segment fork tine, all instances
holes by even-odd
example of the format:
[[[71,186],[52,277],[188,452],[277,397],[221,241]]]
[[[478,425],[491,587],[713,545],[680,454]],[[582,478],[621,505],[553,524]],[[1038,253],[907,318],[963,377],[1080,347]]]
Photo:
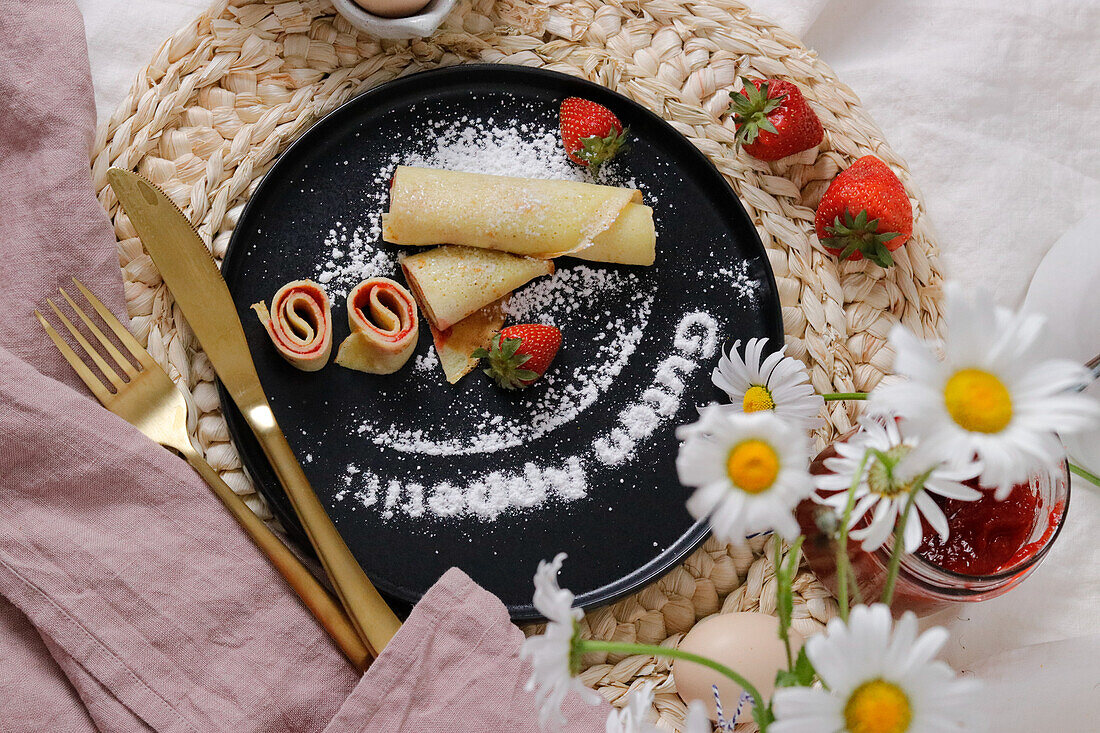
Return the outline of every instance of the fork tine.
[[[102,357],[99,353],[84,337],[52,300],[46,299],[47,303],[69,331],[74,338],[85,351],[102,373],[117,389],[121,389],[124,383],[118,375]]]
[[[59,287],[59,291],[74,311],[81,319],[90,331],[98,340],[120,368],[131,378],[137,375],[137,369],[122,354],[96,325],[74,301],[64,289]]]
[[[147,367],[154,365],[160,368],[142,345],[105,305],[85,287],[77,278],[73,277],[73,282],[100,316],[105,324],[115,333],[119,340],[142,366]]]
[[[112,396],[100,380],[92,371],[77,355],[68,344],[43,316],[39,311],[35,310],[36,317],[58,350],[99,401],[105,404]]]

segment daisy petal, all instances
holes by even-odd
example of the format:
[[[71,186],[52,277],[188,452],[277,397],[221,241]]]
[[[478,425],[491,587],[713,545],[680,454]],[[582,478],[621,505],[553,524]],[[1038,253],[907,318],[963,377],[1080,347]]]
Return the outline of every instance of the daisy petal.
[[[931,629],[918,637],[916,616],[907,612],[895,625],[888,606],[878,604],[852,608],[847,624],[836,617],[827,624],[825,632],[808,639],[805,649],[826,688],[780,688],[774,693],[773,710],[776,720],[768,728],[775,733],[837,733],[848,729],[851,723],[864,730],[878,729],[874,720],[846,720],[846,714],[859,715],[859,704],[851,714],[849,705],[865,683],[874,682],[895,687],[910,703],[907,731],[974,731],[982,727],[974,701],[978,691],[971,680],[957,678],[943,662],[932,660],[948,638],[942,628]]]
[[[927,345],[902,326],[895,326],[888,339],[895,352],[895,369],[909,380],[880,386],[872,394],[868,405],[875,414],[894,414],[905,420],[907,436],[932,456],[959,472],[966,463],[979,470],[981,486],[995,488],[997,498],[1004,498],[1014,485],[1028,481],[1033,476],[1057,471],[1064,455],[1056,436],[1089,429],[1100,423],[1100,403],[1072,391],[1087,379],[1083,366],[1065,360],[1047,359],[1038,338],[1043,320],[996,306],[988,293],[964,291],[956,282],[945,286],[944,316],[946,337],[942,345],[942,359],[936,359]],[[936,494],[967,493],[950,486],[943,492],[936,492],[932,481],[928,488]],[[958,482],[970,477],[958,475],[944,477]],[[960,382],[954,377],[965,374]]]

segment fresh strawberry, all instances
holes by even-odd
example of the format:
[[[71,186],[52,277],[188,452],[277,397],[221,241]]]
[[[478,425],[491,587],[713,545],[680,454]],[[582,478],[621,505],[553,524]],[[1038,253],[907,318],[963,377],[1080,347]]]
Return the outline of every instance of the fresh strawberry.
[[[893,265],[892,252],[902,246],[912,234],[913,222],[912,206],[901,182],[886,164],[875,156],[863,156],[833,180],[823,196],[816,212],[815,225],[818,238],[827,251],[841,259],[859,260],[866,257],[882,267]]]
[[[562,342],[562,333],[557,327],[539,324],[522,324],[507,327],[491,337],[489,349],[479,348],[470,355],[475,359],[489,359],[489,367],[483,370],[502,387],[509,390],[527,387],[546,373]]]
[[[817,116],[806,102],[799,88],[790,82],[781,80],[752,80],[742,77],[743,89],[739,92],[729,92],[732,102],[730,106],[737,127],[736,139],[747,153],[760,160],[773,161],[817,146],[823,139],[823,128]]]
[[[579,164],[590,168],[595,175],[599,166],[627,148],[626,141],[629,131],[609,109],[597,103],[577,97],[569,97],[562,102],[560,108],[560,130],[565,149],[570,159]]]

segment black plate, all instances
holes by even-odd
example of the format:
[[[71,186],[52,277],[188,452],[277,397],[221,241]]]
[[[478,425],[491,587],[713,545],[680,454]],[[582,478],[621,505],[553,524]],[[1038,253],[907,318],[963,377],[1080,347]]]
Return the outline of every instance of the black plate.
[[[515,619],[538,618],[531,604],[532,576],[539,560],[568,552],[561,580],[586,608],[621,598],[669,570],[706,538],[706,525],[692,521],[683,504],[690,492],[676,481],[674,426],[693,420],[698,406],[719,397],[708,378],[724,345],[755,336],[782,339],[780,302],[767,258],[748,216],[724,179],[699,151],[658,116],[602,86],[557,73],[515,66],[479,65],[434,70],[393,81],[353,99],[318,122],[285,152],[257,187],[235,230],[222,270],[236,302],[264,388],[280,423],[311,482],[370,579],[385,593],[413,603],[450,567],[458,566],[503,600]],[[563,329],[565,342],[548,377],[522,393],[505,393],[476,371],[454,387],[445,383],[440,368],[411,363],[394,375],[378,377],[330,365],[315,374],[297,371],[279,358],[250,307],[293,279],[318,276],[318,268],[333,258],[330,234],[368,228],[385,204],[389,166],[408,157],[410,146],[430,151],[437,135],[457,135],[479,117],[523,135],[555,134],[559,102],[574,94],[609,106],[632,130],[632,148],[604,174],[614,183],[633,178],[656,213],[659,257],[654,268],[605,266],[560,259],[558,281],[534,281],[513,302],[528,304],[529,318],[553,318]],[[483,510],[509,488],[529,501],[539,482],[513,479],[532,467],[546,483],[549,498],[534,508],[512,509],[490,520],[473,514],[443,518],[429,511],[416,517],[416,485],[435,496],[444,480],[462,489]],[[223,394],[227,420],[245,465],[285,526],[298,527],[285,496],[243,421]],[[626,459],[610,464],[595,447],[615,429],[645,435],[657,412],[636,409],[624,422],[619,415],[628,408],[663,402],[669,411]],[[345,298],[332,298],[336,345],[348,334]],[[571,286],[573,296],[541,309],[532,293]],[[705,315],[676,342],[676,333],[700,311],[717,323],[712,350],[701,336],[709,323]],[[586,496],[567,501],[554,492],[576,490],[578,474],[585,476]],[[445,456],[422,453],[427,443],[407,440],[419,428]],[[381,483],[373,506],[354,495],[367,496],[371,472]],[[490,452],[468,452],[475,443],[482,451],[505,438],[522,443]],[[416,359],[426,356],[432,340],[423,325]],[[398,504],[385,510],[391,480],[400,483]],[[582,412],[576,408],[587,398],[571,391],[587,387],[595,397]],[[661,400],[650,388],[668,393],[684,385],[677,400]],[[562,476],[572,459],[581,461],[582,471]],[[397,248],[378,244],[390,259]],[[636,335],[634,353],[621,356]],[[337,243],[346,261],[348,243]],[[367,248],[377,239],[366,231]]]

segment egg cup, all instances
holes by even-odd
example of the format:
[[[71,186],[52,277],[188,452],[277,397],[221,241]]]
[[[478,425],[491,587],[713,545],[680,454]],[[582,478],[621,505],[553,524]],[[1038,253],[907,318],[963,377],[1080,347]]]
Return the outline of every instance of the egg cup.
[[[378,16],[368,12],[352,0],[332,0],[335,9],[355,27],[378,38],[391,39],[409,39],[429,36],[437,29],[456,4],[456,0],[432,0],[418,12],[410,16],[393,18]]]

